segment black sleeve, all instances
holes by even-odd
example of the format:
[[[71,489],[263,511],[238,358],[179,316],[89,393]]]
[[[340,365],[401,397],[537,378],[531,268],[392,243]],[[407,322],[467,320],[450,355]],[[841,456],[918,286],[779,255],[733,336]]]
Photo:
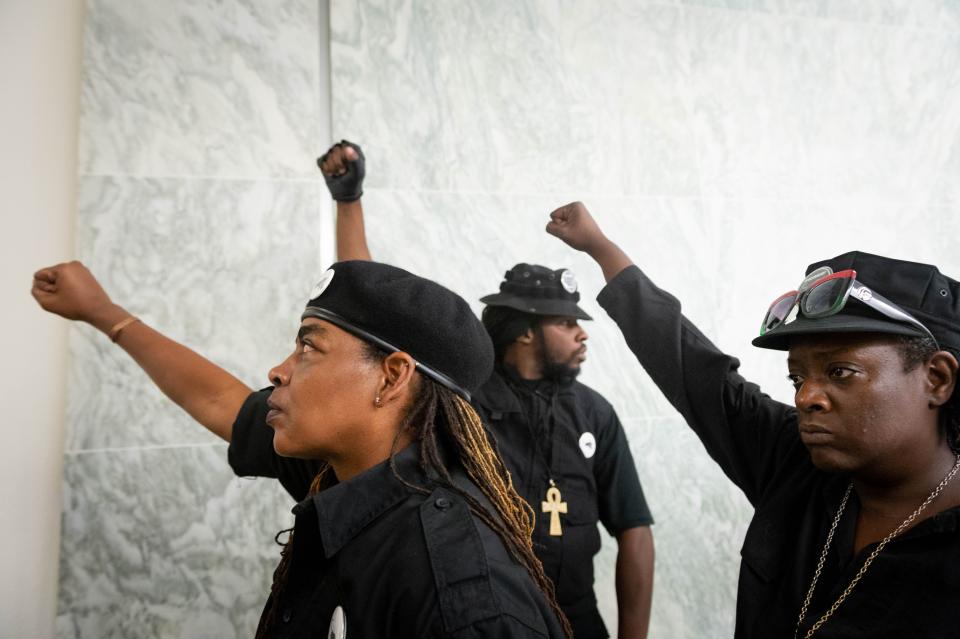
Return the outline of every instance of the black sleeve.
[[[231,440],[228,449],[228,461],[236,475],[246,477],[264,477],[277,478],[289,494],[298,502],[303,500],[308,494],[309,488],[321,465],[319,461],[281,457],[273,449],[273,431],[265,421],[268,410],[267,399],[272,391],[272,386],[253,393],[246,399],[238,414],[233,426]]]
[[[631,528],[651,525],[653,520],[642,489],[624,429],[613,407],[598,395],[596,402],[597,459],[594,464],[594,474],[597,485],[598,502],[600,519],[609,533],[615,537],[620,533]]]
[[[635,266],[630,266],[615,277],[600,293],[598,301],[620,327],[629,347],[669,401],[682,415],[701,440],[710,455],[755,505],[772,478],[790,457],[790,464],[810,462],[797,434],[795,409],[770,398],[738,374],[739,360],[721,352],[682,314],[679,301],[668,293],[658,288]]]

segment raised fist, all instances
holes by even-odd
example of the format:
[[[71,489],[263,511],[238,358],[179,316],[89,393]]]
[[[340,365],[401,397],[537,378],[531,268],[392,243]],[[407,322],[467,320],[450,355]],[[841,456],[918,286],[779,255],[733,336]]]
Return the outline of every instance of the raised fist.
[[[587,209],[581,202],[577,201],[563,206],[550,213],[551,220],[545,228],[548,233],[557,237],[576,250],[588,252],[607,239]]]
[[[78,260],[41,269],[34,274],[31,293],[43,309],[71,320],[79,320],[93,323],[113,306],[112,301],[88,269]]]
[[[358,200],[363,195],[362,187],[365,174],[365,159],[362,151],[359,146],[343,139],[341,142],[333,145],[317,162],[333,199],[339,202],[352,202]]]

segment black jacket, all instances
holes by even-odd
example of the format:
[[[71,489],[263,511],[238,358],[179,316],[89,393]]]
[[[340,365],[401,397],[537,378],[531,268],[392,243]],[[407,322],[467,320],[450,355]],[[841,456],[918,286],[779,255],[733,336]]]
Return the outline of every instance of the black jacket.
[[[512,474],[516,490],[534,508],[537,518],[534,534],[534,547],[556,589],[558,601],[571,622],[578,638],[606,637],[607,633],[597,608],[593,587],[594,577],[593,558],[601,546],[598,521],[613,535],[634,527],[651,525],[652,521],[623,428],[613,408],[600,394],[579,382],[524,382],[506,369],[499,368],[474,395],[473,403],[496,440],[505,464]],[[542,508],[552,478],[568,510],[559,516],[563,535],[554,537],[549,534],[551,515]]]
[[[238,475],[276,477],[300,502],[296,505],[290,570],[280,598],[276,624],[271,625],[270,637],[325,637],[335,609],[340,606],[346,617],[348,638],[477,638],[564,637],[558,620],[526,571],[510,557],[499,537],[469,511],[466,501],[452,489],[437,486],[418,468],[419,447],[414,444],[394,456],[397,474],[410,484],[426,488],[425,494],[401,482],[387,461],[345,482],[336,483],[311,496],[305,495],[320,464],[280,457],[272,450],[273,431],[263,422],[269,391],[262,391],[249,397],[235,422],[228,460]],[[453,469],[455,485],[483,503],[487,500],[461,469]]]
[[[710,455],[746,496],[755,510],[742,547],[735,636],[741,639],[792,638],[801,606],[828,531],[850,479],[817,471],[799,438],[796,409],[771,399],[737,373],[739,362],[720,351],[681,314],[679,301],[657,287],[634,265],[613,278],[597,299],[619,326],[637,359],[700,438]],[[960,593],[960,508],[953,508],[924,521],[886,545],[850,596],[816,634],[817,639],[942,638],[960,637],[960,619],[957,614]],[[852,556],[855,523],[859,507],[854,490],[839,526],[800,637],[845,590],[875,544]]]

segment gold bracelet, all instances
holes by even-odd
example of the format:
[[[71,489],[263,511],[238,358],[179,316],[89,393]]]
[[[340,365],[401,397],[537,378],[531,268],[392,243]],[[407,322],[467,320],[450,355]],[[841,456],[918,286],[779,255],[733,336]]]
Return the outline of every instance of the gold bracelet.
[[[122,330],[133,323],[141,321],[140,318],[131,315],[114,325],[110,330],[108,334],[112,342],[116,343]]]

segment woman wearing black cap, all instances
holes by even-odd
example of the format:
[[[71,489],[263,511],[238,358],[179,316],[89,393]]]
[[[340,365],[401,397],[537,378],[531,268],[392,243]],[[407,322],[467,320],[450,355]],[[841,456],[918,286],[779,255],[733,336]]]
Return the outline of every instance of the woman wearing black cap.
[[[960,285],[931,266],[854,252],[811,265],[800,287],[776,299],[767,312],[757,346],[789,351],[788,372],[795,389],[795,408],[774,401],[737,374],[738,361],[720,352],[681,314],[679,301],[656,287],[600,229],[580,202],[553,211],[547,231],[594,257],[609,283],[597,299],[621,328],[632,351],[728,475],[743,491],[756,510],[744,542],[737,605],[736,638],[804,637],[884,637],[939,638],[960,636],[955,604],[960,601],[960,427],[956,385],[960,339]]]
[[[531,514],[514,489],[468,400],[469,392],[489,376],[493,352],[485,331],[463,300],[439,285],[396,268],[369,261],[334,264],[314,290],[302,318],[294,352],[268,374],[273,387],[254,394],[237,379],[186,348],[162,336],[112,302],[83,264],[75,262],[44,269],[34,275],[33,294],[45,310],[98,327],[132,355],[163,391],[209,429],[230,442],[229,460],[237,474],[276,477],[286,486],[305,486],[304,477],[312,478],[310,492],[298,495],[295,525],[286,544],[256,636],[261,637],[434,637],[569,637],[569,629],[531,547]]]

